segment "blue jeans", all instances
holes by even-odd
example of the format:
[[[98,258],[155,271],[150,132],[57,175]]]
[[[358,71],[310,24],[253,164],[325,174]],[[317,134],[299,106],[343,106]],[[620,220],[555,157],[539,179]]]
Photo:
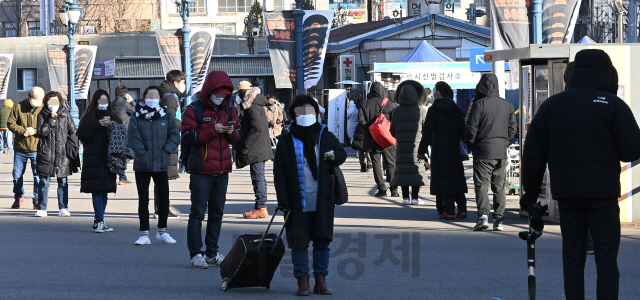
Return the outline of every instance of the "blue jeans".
[[[48,177],[40,176],[38,195],[39,195],[38,202],[38,210],[47,210],[48,200],[48,194],[51,178],[52,177]],[[62,178],[57,178],[58,186],[57,191],[58,203],[59,209],[63,209],[68,208],[68,189],[67,178],[66,177]]]
[[[198,254],[202,254],[202,224],[208,206],[208,218],[205,237],[205,244],[206,248],[204,254],[209,257],[215,257],[219,248],[218,243],[220,235],[229,177],[228,173],[217,176],[197,174],[191,174],[189,187],[191,194],[191,209],[188,222],[187,235],[187,243],[191,258]]]
[[[255,202],[254,209],[266,208],[267,196],[267,184],[265,176],[265,162],[259,162],[250,165],[250,174],[254,191],[255,197]]]
[[[13,135],[11,131],[9,130],[0,130],[0,150],[3,150],[8,149],[8,151],[12,152],[13,150]]]
[[[108,198],[108,194],[106,193],[92,193],[92,198],[95,216],[94,215],[95,220],[99,221],[104,220],[104,214],[106,209]]]
[[[14,154],[13,182],[14,186],[13,188],[14,198],[23,198],[25,194],[23,183],[23,176],[26,169],[27,161],[30,160],[31,164],[32,171],[34,178],[34,183],[33,192],[34,196],[33,201],[34,207],[38,199],[38,193],[39,177],[36,168],[36,160],[37,152],[25,153],[16,151]]]
[[[313,241],[313,273],[319,275],[328,275],[328,271],[330,255],[330,249],[329,247],[330,241],[325,239],[318,239]],[[291,252],[292,261],[294,268],[294,276],[299,277],[304,276],[309,274],[309,257],[308,248],[306,249],[292,249]],[[310,234],[311,230],[311,226],[314,218],[315,212],[304,212],[304,230]]]

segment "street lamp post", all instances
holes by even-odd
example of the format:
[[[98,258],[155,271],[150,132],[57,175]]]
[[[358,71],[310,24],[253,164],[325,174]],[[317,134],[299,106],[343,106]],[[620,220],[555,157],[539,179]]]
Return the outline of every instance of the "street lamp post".
[[[293,13],[295,25],[296,45],[296,68],[297,90],[297,94],[306,94],[304,82],[304,76],[303,53],[303,17],[305,13],[302,9],[302,0],[296,0],[296,8]]]
[[[184,52],[183,59],[183,71],[186,77],[185,80],[186,89],[185,94],[185,106],[191,104],[191,96],[192,76],[190,50],[191,46],[190,39],[190,32],[191,32],[188,21],[190,14],[190,5],[195,0],[172,0],[177,6],[179,13],[182,18],[183,22],[183,27],[181,30],[183,34],[183,48]]]
[[[79,6],[75,0],[70,0],[62,8],[58,10],[59,16],[66,29],[66,34],[69,40],[67,61],[68,73],[68,99],[70,102],[70,113],[77,128],[79,124],[79,115],[75,99],[75,73],[74,75],[75,67],[75,46],[73,42],[76,26],[81,21],[83,14],[83,8]]]

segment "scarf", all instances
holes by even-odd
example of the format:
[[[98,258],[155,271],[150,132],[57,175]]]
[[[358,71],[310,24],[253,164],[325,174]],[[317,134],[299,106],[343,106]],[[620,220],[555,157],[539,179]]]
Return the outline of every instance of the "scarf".
[[[153,108],[146,105],[139,105],[136,112],[136,117],[142,117],[147,120],[157,119],[166,115],[165,108],[162,106],[156,107],[158,108]]]
[[[321,127],[320,123],[317,122],[312,125],[307,127],[301,126],[295,123],[291,123],[290,130],[293,136],[304,144],[304,157],[306,158],[313,176],[314,180],[318,181],[318,164],[316,160],[316,154],[315,147],[319,141]]]

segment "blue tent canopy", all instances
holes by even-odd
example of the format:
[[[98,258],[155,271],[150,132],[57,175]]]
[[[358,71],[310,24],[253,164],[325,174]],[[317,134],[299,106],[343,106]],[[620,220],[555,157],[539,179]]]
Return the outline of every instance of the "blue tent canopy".
[[[585,35],[582,39],[577,42],[577,43],[581,44],[586,43],[586,44],[590,44],[597,43],[594,40],[589,37],[590,36]]]
[[[425,41],[423,39],[422,43],[415,48],[409,53],[397,62],[454,62],[454,60],[447,56]]]

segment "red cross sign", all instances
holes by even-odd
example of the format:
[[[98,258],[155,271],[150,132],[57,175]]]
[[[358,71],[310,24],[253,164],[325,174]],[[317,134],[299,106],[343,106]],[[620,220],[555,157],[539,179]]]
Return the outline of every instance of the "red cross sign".
[[[350,64],[354,63],[347,57],[343,62],[344,65],[345,63],[346,67],[350,67]]]

